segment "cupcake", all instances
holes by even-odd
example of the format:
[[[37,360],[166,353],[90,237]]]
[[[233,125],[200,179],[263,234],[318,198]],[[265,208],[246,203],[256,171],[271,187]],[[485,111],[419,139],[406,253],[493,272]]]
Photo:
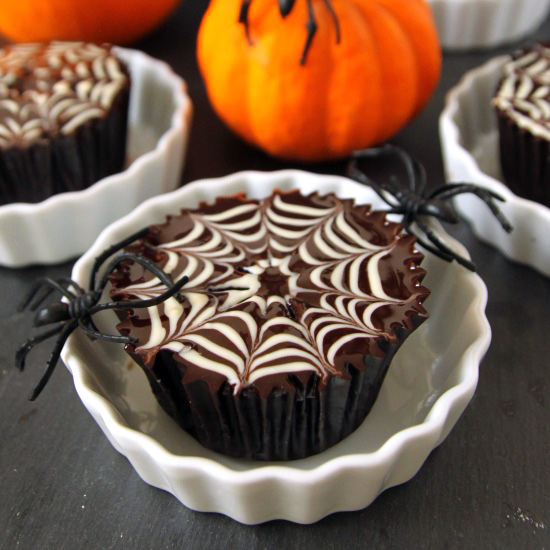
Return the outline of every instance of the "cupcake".
[[[493,102],[498,118],[500,157],[503,179],[512,191],[518,195],[550,206],[550,44],[537,44],[531,48],[516,53],[511,60],[503,66],[503,77],[500,82]]]
[[[127,68],[115,55],[111,46],[71,42],[54,42],[45,44],[23,44],[8,46],[0,50],[0,203],[22,202],[37,202],[60,192],[80,190],[107,176],[120,171],[125,161],[126,135],[130,80]]]
[[[336,196],[277,191],[261,202],[240,195],[218,199],[212,204],[201,203],[197,209],[187,209],[150,230],[148,235],[128,248],[149,258],[176,279],[186,274],[190,279],[182,292],[183,304],[173,300],[123,316],[118,331],[136,338],[136,344],[127,346],[127,352],[143,369],[162,408],[204,446],[233,457],[266,460],[296,459],[318,453],[340,441],[358,427],[373,405],[392,358],[404,339],[428,317],[422,303],[430,292],[421,285],[425,272],[419,265],[423,257],[414,247],[414,237],[402,233],[402,225],[387,221],[384,213]],[[161,294],[166,288],[139,265],[129,262],[113,273],[111,295],[115,300],[144,299]]]

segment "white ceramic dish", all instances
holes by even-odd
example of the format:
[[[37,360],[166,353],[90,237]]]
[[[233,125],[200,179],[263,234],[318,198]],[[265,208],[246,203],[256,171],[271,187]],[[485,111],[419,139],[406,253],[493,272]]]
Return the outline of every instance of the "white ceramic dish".
[[[129,110],[128,157],[129,166],[123,171],[103,179],[83,191],[59,194],[37,204],[17,203],[0,206],[0,266],[19,267],[32,264],[50,264],[60,262],[81,254],[92,244],[102,229],[129,212],[146,199],[176,188],[179,184],[186,148],[192,108],[183,80],[173,73],[167,64],[136,50],[117,48],[117,53],[128,65],[133,80]]]
[[[467,219],[476,235],[482,240],[497,248],[510,259],[533,267],[546,276],[550,276],[550,247],[548,243],[550,232],[550,208],[530,200],[520,198],[501,182],[500,165],[498,156],[498,132],[496,118],[490,103],[501,73],[501,67],[509,56],[501,56],[466,74],[455,88],[448,93],[444,109],[440,118],[440,136],[447,180],[457,182],[471,182],[487,188],[499,194],[507,200],[500,206],[514,227],[512,234],[505,233],[485,205],[468,194],[455,198],[456,207],[462,216]]]
[[[544,21],[550,10],[550,0],[427,0],[432,8],[442,45],[446,50],[461,50],[489,48],[516,41],[534,31]]]
[[[431,317],[405,343],[394,360],[373,410],[357,431],[336,446],[316,456],[290,462],[266,463],[231,459],[205,449],[175,424],[158,405],[141,370],[133,366],[120,346],[98,342],[93,343],[77,331],[70,338],[61,356],[72,373],[78,394],[116,449],[127,457],[141,477],[148,483],[172,493],[185,505],[195,510],[223,513],[241,522],[252,524],[279,518],[309,524],[333,512],[360,509],[368,505],[384,489],[404,482],[414,476],[433,448],[444,440],[471,398],[477,384],[479,364],[490,342],[490,329],[485,316],[486,288],[480,278],[456,264],[448,264],[430,254],[423,264],[429,270],[425,283],[433,292],[427,304]],[[108,227],[74,267],[73,279],[86,285],[93,259],[108,246],[144,226],[163,221],[166,215],[215,197],[245,191],[252,197],[267,197],[274,188],[329,192],[381,207],[381,201],[371,189],[341,177],[316,175],[298,171],[283,171],[269,173],[245,172],[219,179],[198,181],[174,192],[151,199],[124,218]],[[115,318],[103,319],[103,330],[114,330]],[[464,255],[468,253],[455,242]]]

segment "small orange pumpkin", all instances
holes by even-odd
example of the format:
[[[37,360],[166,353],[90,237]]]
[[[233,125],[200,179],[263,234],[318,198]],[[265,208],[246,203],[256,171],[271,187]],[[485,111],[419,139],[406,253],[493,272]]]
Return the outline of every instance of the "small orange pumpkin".
[[[228,126],[244,139],[277,157],[305,161],[327,160],[346,156],[352,151],[385,141],[399,131],[428,101],[439,79],[441,63],[441,53],[430,7],[422,0],[311,0],[317,27],[305,63],[301,66],[308,16],[306,0],[297,0],[289,14],[282,18],[276,0],[255,0],[247,3],[249,39],[238,21],[242,0],[212,0],[201,24],[198,39],[198,60],[212,105]],[[339,22],[340,40],[336,40],[338,28],[329,9],[331,4]]]
[[[91,1],[65,0],[0,0],[0,32],[13,42],[28,42],[56,40],[81,40],[98,43],[105,42],[120,44],[128,44],[150,32],[164,20],[178,4],[180,0],[97,0]]]

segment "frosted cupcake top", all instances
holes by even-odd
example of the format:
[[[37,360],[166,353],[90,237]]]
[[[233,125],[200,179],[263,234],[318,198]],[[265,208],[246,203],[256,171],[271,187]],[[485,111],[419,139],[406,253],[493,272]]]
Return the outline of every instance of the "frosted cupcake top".
[[[493,101],[494,106],[508,116],[520,127],[543,139],[550,141],[550,46],[543,44],[537,44],[533,48],[519,52],[503,68],[504,76],[499,85],[497,93]]]
[[[275,386],[286,386],[290,375],[305,378],[316,372],[323,382],[330,376],[347,376],[346,365],[351,363],[362,371],[364,358],[368,353],[383,357],[383,342],[396,342],[396,327],[412,330],[419,318],[428,316],[422,304],[430,292],[420,284],[426,272],[418,266],[424,256],[414,249],[414,238],[402,232],[402,225],[387,221],[383,212],[373,212],[369,205],[355,205],[353,201],[315,194],[304,196],[297,191],[285,193],[277,191],[263,201],[250,200],[241,195],[218,199],[212,205],[201,204],[198,209],[187,209],[164,224],[153,228],[147,237],[130,248],[157,263],[176,280],[185,274],[190,278],[182,292],[185,300],[181,304],[172,298],[158,306],[136,311],[119,325],[118,329],[139,339],[132,354],[139,356],[145,365],[152,365],[157,354],[163,350],[171,353],[184,368],[187,380],[204,379],[217,386],[227,380],[237,392],[252,384],[268,392]],[[155,277],[133,262],[112,275],[114,299],[149,298],[161,294],[165,289]]]
[[[112,52],[111,46],[77,42],[52,42],[45,44],[23,44],[8,46],[0,50],[0,147],[25,146],[53,135],[68,135],[92,120],[105,117],[120,91],[128,87],[129,77],[125,66]]]

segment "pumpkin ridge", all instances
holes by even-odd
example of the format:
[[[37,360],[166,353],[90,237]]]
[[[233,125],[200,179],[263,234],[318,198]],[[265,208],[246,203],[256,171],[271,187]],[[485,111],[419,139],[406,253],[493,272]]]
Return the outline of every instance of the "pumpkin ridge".
[[[382,4],[378,4],[380,8],[387,12],[398,23],[398,27],[401,33],[406,41],[409,45],[412,52],[414,52],[413,57],[416,68],[415,75],[414,73],[416,86],[415,87],[415,105],[420,101],[420,84],[419,80],[420,70],[420,64],[418,59],[416,50],[413,43],[408,35],[404,30],[400,22],[395,16],[395,15],[386,5]],[[408,118],[410,121],[415,115],[416,113],[414,109],[413,112]]]
[[[410,114],[403,119],[397,126],[401,127],[409,122],[415,115],[414,105],[417,105],[420,99],[420,84],[419,80],[420,68],[417,57],[414,53],[410,58],[414,67],[410,67],[409,75],[414,79],[414,97],[409,99],[410,107],[408,110]],[[396,18],[395,13],[387,8],[384,4],[377,2],[376,4],[377,8],[386,13],[394,28],[403,40],[409,47],[404,50],[402,54],[407,55],[408,51],[415,52],[412,41],[404,29],[400,20]],[[376,134],[376,142],[381,143],[385,141],[395,133],[395,129],[387,130],[382,126],[378,126]],[[383,79],[387,90],[393,83],[389,76]],[[383,101],[381,110],[387,111],[388,105],[391,109],[392,105]],[[406,61],[402,56],[401,61]],[[412,90],[407,88],[409,92]]]
[[[395,18],[400,24],[406,38],[411,47],[417,66],[417,107],[413,112],[409,120],[418,114],[424,107],[432,95],[439,79],[441,68],[441,53],[437,31],[433,26],[431,35],[417,30],[417,34],[421,34],[423,38],[421,45],[425,46],[430,37],[434,39],[434,44],[438,50],[439,56],[434,73],[431,75],[424,71],[423,48],[419,48],[417,42],[412,39],[414,34],[407,32],[409,18],[403,16],[404,12],[412,11],[417,14],[423,15],[427,15],[433,24],[433,16],[430,8],[425,0],[413,1],[415,0],[406,0],[404,3],[399,0],[377,0],[380,6],[392,13]],[[402,9],[394,9],[395,3],[400,3]],[[421,80],[420,75],[423,75],[426,79],[426,86]],[[419,18],[420,24],[424,23],[425,19]],[[430,52],[430,48],[425,49]]]
[[[215,5],[211,3],[207,10],[202,25],[206,28],[197,36],[197,55],[210,103],[215,111],[229,127],[247,141],[254,142],[248,122],[247,113],[245,109],[246,101],[246,81],[238,77],[242,74],[241,64],[239,64],[240,56],[227,56],[224,51],[219,49],[219,42],[235,40],[236,49],[245,53],[242,43],[232,27],[227,25],[217,32],[217,41],[205,39],[211,31],[216,32],[216,19],[208,16]],[[229,4],[221,4],[223,18],[229,18],[231,8]],[[210,64],[215,64],[218,70],[211,74],[209,79],[204,68]],[[227,80],[231,86],[231,93],[227,93],[224,84]]]
[[[323,135],[327,135],[326,143],[323,144],[323,150],[321,154],[324,156],[329,156],[332,146],[332,140],[331,131],[332,125],[329,119],[331,100],[334,78],[334,71],[330,70],[326,70],[324,75],[325,87],[323,94],[323,110],[319,117]],[[334,46],[336,43],[336,36],[332,34],[334,30],[331,23],[327,30],[328,38],[324,45],[324,55],[327,62],[327,66],[331,66],[335,58],[334,53]],[[330,13],[325,13],[324,18],[331,18]],[[321,8],[326,7],[327,6],[321,6]],[[323,44],[319,39],[319,43]]]
[[[376,52],[377,63],[376,63],[379,82],[377,88],[381,89],[383,82],[383,70],[378,56],[379,54],[379,46],[376,39],[376,34],[372,27],[367,11],[369,7],[364,5],[363,1],[353,1],[352,4],[356,6],[359,15],[362,19],[362,22],[365,29],[365,35],[368,35],[368,40],[372,43],[374,51]],[[380,128],[382,126],[384,119],[382,115],[383,96],[380,92],[375,110],[376,116],[376,123],[373,130],[371,132],[370,142],[376,143]]]

